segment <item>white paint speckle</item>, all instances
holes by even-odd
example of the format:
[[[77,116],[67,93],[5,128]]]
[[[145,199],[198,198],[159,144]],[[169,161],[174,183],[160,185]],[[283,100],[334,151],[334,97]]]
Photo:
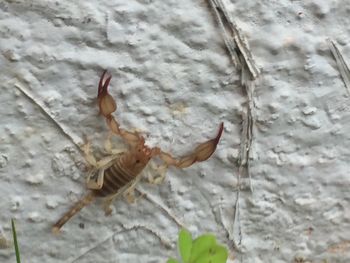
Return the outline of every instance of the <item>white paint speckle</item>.
[[[41,172],[39,172],[35,174],[31,174],[26,176],[25,181],[30,184],[33,185],[38,185],[43,183],[45,178],[45,174],[42,170]]]
[[[11,199],[11,211],[15,211],[13,212],[20,210],[22,206],[23,202],[23,200],[21,196],[13,196]]]
[[[312,114],[316,113],[317,109],[316,107],[312,107],[308,106],[309,107],[305,107],[302,111],[304,115],[314,115]]]
[[[52,209],[56,208],[59,204],[59,200],[60,198],[56,196],[48,196],[46,199],[46,207],[50,209]]]
[[[8,162],[8,157],[6,155],[2,154],[0,154],[0,168],[3,168],[7,166]]]
[[[44,219],[41,214],[41,213],[34,211],[36,212],[30,212],[28,215],[28,220],[31,222],[35,223],[39,223],[43,221]]]
[[[312,130],[316,130],[321,128],[322,125],[320,121],[318,120],[320,119],[310,117],[306,119],[303,119],[301,120],[304,125],[312,129]]]
[[[299,197],[301,198],[296,198],[295,201],[296,204],[302,206],[306,206],[308,207],[313,205],[317,200],[313,199],[315,198],[307,197]]]

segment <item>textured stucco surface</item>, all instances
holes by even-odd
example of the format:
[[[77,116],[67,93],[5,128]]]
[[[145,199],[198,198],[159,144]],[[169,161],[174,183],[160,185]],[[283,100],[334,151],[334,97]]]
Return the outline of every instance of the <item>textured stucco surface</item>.
[[[345,58],[350,62],[350,5],[348,1],[224,1],[230,14],[249,41],[251,51],[262,72],[255,91],[255,125],[251,161],[252,191],[242,186],[239,203],[239,220],[234,221],[237,194],[237,157],[239,152],[242,115],[247,100],[239,81],[239,76],[227,53],[223,39],[207,2],[198,0],[158,1],[7,1],[0,2],[0,119],[0,234],[10,240],[10,218],[16,219],[23,262],[164,262],[176,253],[176,240],[180,222],[196,235],[206,232],[214,232],[220,241],[228,246],[236,262],[291,262],[295,260],[315,262],[350,262],[350,182],[349,169],[350,153],[349,98],[326,42],[328,37],[336,41]],[[149,185],[145,179],[137,187],[147,195],[131,205],[122,199],[115,202],[112,217],[105,217],[99,203],[87,207],[66,225],[59,236],[51,235],[51,226],[84,192],[85,165],[82,157],[73,144],[37,106],[16,89],[15,85],[23,86],[32,93],[37,101],[43,103],[57,122],[81,142],[86,134],[100,154],[108,131],[96,105],[97,84],[101,73],[106,67],[112,74],[111,93],[117,100],[118,110],[115,116],[124,128],[141,130],[151,146],[157,145],[179,157],[197,144],[213,136],[222,120],[225,124],[224,134],[216,152],[211,159],[184,170],[169,169],[165,182],[160,185]],[[13,247],[0,249],[0,262],[15,262]],[[248,178],[242,178],[242,185],[248,185]]]

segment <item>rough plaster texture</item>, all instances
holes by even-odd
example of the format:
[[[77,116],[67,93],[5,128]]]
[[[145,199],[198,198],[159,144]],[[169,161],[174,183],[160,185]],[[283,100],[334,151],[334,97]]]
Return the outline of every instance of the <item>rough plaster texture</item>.
[[[206,232],[214,232],[220,241],[227,245],[237,262],[350,262],[349,162],[350,158],[349,138],[350,130],[349,98],[326,42],[327,36],[336,41],[345,57],[350,61],[350,5],[348,1],[224,1],[229,13],[247,38],[253,55],[262,72],[254,94],[255,126],[251,162],[252,192],[246,187],[248,178],[242,178],[241,192],[237,203],[237,159],[240,149],[242,115],[247,101],[234,66],[229,58],[223,39],[207,2],[198,0],[156,1],[7,1],[0,2],[0,80],[1,86],[0,107],[0,216],[1,236],[10,240],[10,218],[16,219],[23,261],[28,262],[165,262],[168,257],[176,254],[176,240],[180,222],[196,235]],[[98,114],[95,100],[99,76],[106,67],[113,74],[111,93],[117,99],[118,109],[116,115],[123,128],[143,130],[149,145],[157,145],[179,157],[191,150],[196,144],[214,135],[221,120],[225,123],[224,135],[214,156],[209,160],[184,170],[169,169],[165,183],[154,186],[142,180],[137,189],[147,194],[132,205],[121,199],[115,202],[112,217],[105,217],[98,203],[86,208],[65,226],[61,235],[53,237],[50,227],[84,192],[85,167],[83,158],[74,145],[34,103],[17,90],[15,86],[25,87],[78,142],[87,134],[100,154],[107,131],[104,121]],[[0,262],[15,262],[13,248],[1,242]]]

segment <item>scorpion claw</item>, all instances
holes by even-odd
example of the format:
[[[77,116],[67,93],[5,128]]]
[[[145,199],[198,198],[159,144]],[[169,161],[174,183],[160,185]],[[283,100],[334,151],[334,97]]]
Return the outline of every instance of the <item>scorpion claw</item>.
[[[222,122],[221,122],[217,136],[213,139],[215,143],[215,148],[218,143],[220,139],[223,132],[224,127],[224,123]]]
[[[110,114],[114,112],[117,108],[116,103],[112,96],[108,93],[108,87],[111,80],[112,76],[108,76],[106,80],[104,81],[105,76],[107,72],[107,70],[105,70],[101,76],[99,83],[98,90],[98,96],[97,96],[99,104],[100,114],[101,114],[107,118],[110,118]]]
[[[207,160],[214,152],[215,151],[220,139],[223,132],[224,125],[223,122],[220,125],[220,127],[216,137],[198,146],[195,151],[197,156],[196,157],[196,161],[200,161],[199,162]]]
[[[168,165],[172,165],[177,167],[180,168],[185,168],[190,166],[196,162],[201,162],[206,160],[213,154],[216,149],[218,143],[219,143],[222,133],[223,133],[224,125],[225,124],[221,123],[217,134],[216,137],[203,143],[196,147],[193,153],[183,157],[178,160],[174,158],[169,154],[161,151],[159,154],[160,158]]]
[[[102,91],[103,85],[103,83],[104,77],[107,72],[107,70],[104,70],[100,78],[98,88],[98,97],[99,97]]]
[[[108,87],[111,80],[112,76],[108,76],[106,80],[104,81],[105,76],[107,72],[107,70],[104,70],[103,74],[101,75],[98,87],[98,98],[103,95],[108,93]]]
[[[221,122],[219,130],[216,137],[208,141],[203,143],[196,147],[193,154],[183,158],[178,161],[177,166],[181,168],[185,168],[188,167],[196,162],[201,162],[206,160],[215,152],[217,145],[218,144],[222,134],[224,126]]]

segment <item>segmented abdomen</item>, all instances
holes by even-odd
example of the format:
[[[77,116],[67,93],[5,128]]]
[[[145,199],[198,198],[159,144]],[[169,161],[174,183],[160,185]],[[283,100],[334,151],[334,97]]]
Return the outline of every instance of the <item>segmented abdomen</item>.
[[[104,197],[115,194],[124,187],[128,185],[131,185],[137,175],[132,175],[123,169],[119,159],[111,166],[104,171],[104,180],[102,188],[98,190],[96,190],[96,195],[102,197]]]

